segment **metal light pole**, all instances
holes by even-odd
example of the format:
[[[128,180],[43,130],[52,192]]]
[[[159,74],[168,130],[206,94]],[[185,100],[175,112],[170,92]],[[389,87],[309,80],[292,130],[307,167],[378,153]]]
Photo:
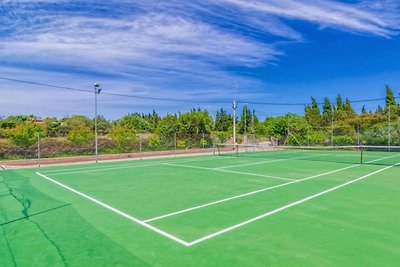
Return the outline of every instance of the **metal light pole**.
[[[247,143],[247,103],[245,103],[244,106],[244,133],[246,140]]]
[[[252,128],[251,126],[252,133],[254,136],[255,128],[255,124],[254,126],[255,122],[255,111],[253,108],[252,117],[252,121],[251,119],[252,123]]]
[[[333,141],[334,137],[334,108],[332,104],[331,124],[331,145],[333,148],[334,144],[334,139]]]
[[[388,149],[390,152],[391,148],[390,150],[391,142],[391,105],[389,105],[388,123]]]
[[[232,102],[233,116],[233,143],[235,147],[236,145],[236,110],[237,106],[235,101]]]
[[[97,95],[100,94],[101,90],[100,85],[102,85],[98,82],[97,81],[94,85],[95,103],[95,158],[96,164],[98,161],[98,139],[97,122],[97,116],[98,118],[97,109]]]

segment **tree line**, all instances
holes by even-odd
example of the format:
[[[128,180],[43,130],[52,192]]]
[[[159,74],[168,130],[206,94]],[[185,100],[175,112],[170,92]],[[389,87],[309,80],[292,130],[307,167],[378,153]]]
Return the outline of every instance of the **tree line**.
[[[254,111],[249,109],[246,104],[238,115],[237,122],[238,142],[242,142],[241,134],[252,134],[259,139],[270,141],[274,144],[301,145],[351,145],[360,144],[385,145],[389,143],[400,146],[399,133],[400,108],[390,87],[386,85],[386,101],[383,107],[379,106],[374,110],[368,110],[365,106],[357,113],[353,108],[349,98],[343,99],[339,94],[333,104],[327,97],[321,106],[313,96],[310,104],[304,107],[304,115],[288,113],[284,116],[268,117],[263,121],[259,120]],[[139,147],[146,150],[154,150],[210,147],[214,143],[232,142],[233,122],[233,117],[226,109],[220,108],[213,117],[208,111],[197,108],[185,113],[169,114],[161,117],[157,112],[147,113],[135,113],[126,115],[119,119],[112,121],[106,120],[102,115],[97,118],[98,130],[102,152],[107,153],[136,151]],[[82,115],[60,118],[50,117],[39,120],[33,116],[22,115],[0,118],[0,158],[30,156],[39,136],[50,151],[55,147],[48,155],[54,156],[73,154],[91,154],[94,137],[94,120]],[[389,118],[393,121],[392,128],[387,127]]]

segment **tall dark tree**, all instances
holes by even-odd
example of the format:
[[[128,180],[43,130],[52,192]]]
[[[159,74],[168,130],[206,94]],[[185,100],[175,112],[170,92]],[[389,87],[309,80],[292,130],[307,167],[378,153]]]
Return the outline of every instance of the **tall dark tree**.
[[[216,112],[215,126],[215,130],[217,131],[221,131],[225,132],[229,130],[233,123],[233,119],[231,115],[229,115],[222,107],[220,110]]]
[[[351,103],[349,99],[347,98],[346,98],[344,106],[344,109],[343,109],[346,115],[349,116],[354,116],[355,114],[355,112],[351,105]]]
[[[363,105],[361,112],[363,114],[367,114],[367,111],[365,105]]]
[[[386,105],[384,111],[387,115],[388,114],[390,110],[390,112],[392,116],[395,116],[400,115],[400,107],[397,105],[394,94],[390,87],[387,84],[386,86],[386,94],[385,103]]]
[[[380,115],[384,113],[383,109],[379,104],[376,111],[376,114],[380,114]]]
[[[250,133],[249,129],[251,128],[252,115],[252,111],[246,106],[248,105],[244,105],[242,112],[242,114],[240,120],[240,127],[239,132],[242,133],[247,132],[245,133]],[[245,129],[246,127],[246,131]]]
[[[325,125],[327,125],[331,122],[332,118],[332,105],[330,101],[326,96],[324,100],[322,115],[323,115],[323,121]]]
[[[337,97],[336,102],[336,106],[334,110],[334,119],[335,121],[339,121],[343,119],[344,118],[346,114],[345,113],[345,105],[340,94]]]
[[[336,108],[339,112],[340,111],[344,109],[344,106],[342,98],[340,94],[337,96],[336,105],[337,103]]]
[[[321,112],[317,102],[315,98],[313,96],[311,99],[311,107],[310,105],[306,105],[305,110],[305,117],[308,122],[311,126],[316,127],[320,126],[321,118]]]
[[[386,100],[385,98],[386,107],[391,106],[395,106],[397,105],[396,102],[393,92],[389,86],[387,84],[386,87]]]

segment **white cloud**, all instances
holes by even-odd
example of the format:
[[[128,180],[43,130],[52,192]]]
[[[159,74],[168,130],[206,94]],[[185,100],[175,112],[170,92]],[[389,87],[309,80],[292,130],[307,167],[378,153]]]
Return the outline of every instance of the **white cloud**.
[[[373,5],[369,4],[367,6],[366,1],[359,4],[348,4],[330,1],[324,1],[308,0],[304,1],[284,0],[286,1],[278,0],[263,1],[257,0],[220,0],[218,1],[237,6],[248,12],[260,12],[287,19],[297,19],[312,22],[322,26],[332,27],[346,31],[357,32],[375,35],[388,36],[398,34],[399,24],[399,6],[391,2],[391,6],[394,10],[380,8],[380,12],[376,12],[376,8],[372,8],[373,6],[378,7],[382,5],[377,4]]]

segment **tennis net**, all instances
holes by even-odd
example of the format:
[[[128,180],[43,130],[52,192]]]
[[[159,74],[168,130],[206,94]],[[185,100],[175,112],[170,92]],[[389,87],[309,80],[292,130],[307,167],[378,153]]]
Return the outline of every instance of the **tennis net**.
[[[221,156],[260,158],[287,159],[290,160],[302,160],[328,162],[333,162],[351,164],[362,164],[385,165],[398,165],[400,162],[400,146],[276,146],[264,145],[242,144],[232,145],[234,144],[219,144],[215,146],[215,154]]]

